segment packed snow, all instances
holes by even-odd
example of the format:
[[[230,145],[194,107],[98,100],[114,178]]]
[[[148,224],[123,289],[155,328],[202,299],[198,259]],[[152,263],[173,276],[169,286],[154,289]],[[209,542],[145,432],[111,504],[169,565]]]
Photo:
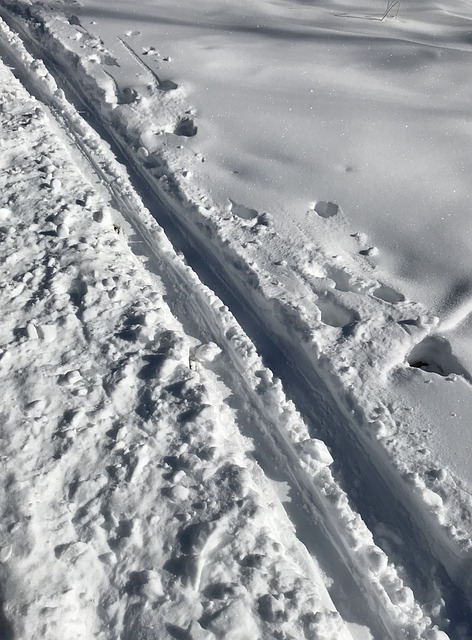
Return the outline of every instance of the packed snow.
[[[3,637],[41,638],[192,637],[246,638],[287,633],[306,638],[315,632],[326,638],[350,637],[327,592],[320,571],[299,542],[267,479],[250,455],[252,444],[237,430],[235,413],[225,401],[230,392],[210,368],[222,353],[213,343],[199,344],[185,333],[163,299],[170,293],[131,251],[119,230],[120,218],[78,169],[65,144],[52,132],[46,109],[33,100],[2,65],[2,158],[5,165],[1,194],[4,200],[2,308],[8,312],[2,327],[2,362],[3,407],[2,594],[6,604]]]
[[[469,4],[451,0],[426,8],[418,2],[395,2],[383,20],[384,3],[261,1],[142,2],[136,9],[122,2],[35,2],[0,2],[1,181],[0,224],[2,261],[0,373],[2,382],[2,516],[0,526],[0,636],[7,638],[199,639],[466,640],[472,637],[472,527],[470,286],[468,107]]]

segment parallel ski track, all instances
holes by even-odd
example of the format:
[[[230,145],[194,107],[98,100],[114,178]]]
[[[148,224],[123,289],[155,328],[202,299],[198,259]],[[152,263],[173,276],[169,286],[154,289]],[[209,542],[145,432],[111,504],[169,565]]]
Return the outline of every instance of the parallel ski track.
[[[335,523],[331,522],[326,512],[325,501],[310,477],[300,468],[298,457],[284,434],[282,426],[267,418],[263,401],[246,379],[245,365],[226,334],[215,307],[211,305],[211,294],[201,283],[183,263],[170,260],[165,252],[156,251],[154,239],[121,186],[110,181],[93,152],[68,124],[65,115],[57,111],[47,98],[47,92],[41,92],[33,82],[29,81],[27,72],[18,70],[18,62],[10,52],[0,45],[0,52],[5,61],[15,67],[18,77],[31,94],[43,103],[57,124],[69,146],[71,141],[110,194],[114,206],[132,228],[137,242],[148,259],[148,268],[158,276],[168,291],[175,292],[166,301],[187,332],[202,341],[213,341],[224,348],[226,362],[218,367],[218,372],[237,399],[238,420],[244,434],[254,439],[256,447],[255,457],[267,475],[290,486],[293,503],[285,508],[300,533],[299,537],[310,552],[322,561],[323,568],[334,580],[336,590],[340,584],[339,594],[330,592],[334,602],[344,619],[351,620],[354,615],[358,623],[369,625],[376,639],[403,640],[395,626],[389,623],[389,616],[351,557],[340,536]]]
[[[384,478],[385,466],[377,459],[378,451],[369,451],[370,444],[366,438],[363,443],[346,425],[353,419],[343,413],[301,347],[286,333],[279,334],[261,318],[250,301],[250,293],[244,289],[244,284],[225,271],[216,250],[210,256],[207,238],[197,236],[194,228],[172,213],[171,203],[163,201],[163,194],[156,193],[156,182],[135,164],[132,156],[114,133],[106,130],[106,122],[94,119],[92,106],[66,80],[56,62],[48,59],[48,52],[40,50],[29,34],[6,15],[6,20],[27,42],[30,50],[45,61],[53,74],[76,104],[85,105],[91,116],[91,124],[108,143],[112,137],[114,151],[131,173],[146,204],[152,203],[150,210],[179,250],[183,251],[190,265],[227,305],[251,338],[273,372],[281,378],[287,391],[313,430],[313,434],[324,438],[338,461],[345,459],[347,449],[349,461],[341,465],[346,480],[359,480],[370,500],[367,504],[359,505],[361,514],[368,523],[381,521],[402,532],[413,544],[404,551],[404,564],[411,574],[421,576],[416,589],[426,594],[434,575],[436,586],[447,603],[451,626],[448,632],[452,638],[472,637],[469,626],[470,612],[462,593],[451,582],[435,553],[434,539],[428,540],[427,527],[413,517],[415,504],[405,505],[394,491],[396,478]],[[218,335],[219,327],[208,315],[208,302],[195,300],[194,290],[188,291],[189,284],[185,273],[175,273],[175,265],[162,265],[162,256],[155,255],[151,241],[145,239],[145,230],[135,228],[138,222],[114,184],[108,186],[118,207],[142,237],[160,269],[166,272],[167,284],[177,288],[184,294],[179,297],[177,312],[186,329],[193,333],[203,334],[221,344],[227,337]],[[292,467],[297,464],[279,432],[275,437],[270,425],[266,424],[263,429],[268,454],[261,453],[261,464],[267,456],[279,459],[283,450],[284,472],[296,494],[302,497],[305,506],[315,504],[312,487],[306,487]],[[320,518],[319,510],[311,508],[310,518],[325,530],[326,543],[349,568],[350,560],[332,542],[337,536]],[[393,637],[384,626],[382,611],[375,614],[378,630]],[[230,382],[233,388],[244,387],[244,372],[239,370],[237,379]],[[100,169],[78,140],[78,145],[96,172]],[[258,398],[252,397],[246,415],[251,416]],[[191,313],[182,314],[182,300],[189,304]],[[379,603],[367,602],[367,608],[374,612]],[[256,410],[262,425],[266,420],[263,411]],[[198,326],[189,327],[197,319]],[[357,571],[351,566],[348,573]]]

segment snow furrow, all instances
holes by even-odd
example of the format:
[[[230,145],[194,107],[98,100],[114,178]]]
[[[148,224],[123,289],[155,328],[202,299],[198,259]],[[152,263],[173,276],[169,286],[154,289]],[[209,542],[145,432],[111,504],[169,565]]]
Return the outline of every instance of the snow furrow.
[[[309,307],[308,300],[299,305],[289,295],[283,300],[276,295],[262,278],[262,274],[249,265],[244,251],[235,246],[228,236],[221,233],[211,217],[211,204],[183,207],[176,197],[183,197],[174,183],[165,177],[166,168],[160,169],[157,178],[140,162],[135,152],[147,147],[137,147],[139,133],[120,131],[126,113],[113,115],[113,103],[109,120],[101,113],[102,124],[119,145],[129,165],[135,167],[141,177],[173,213],[185,236],[192,236],[191,242],[200,257],[198,263],[208,262],[212,250],[212,268],[215,276],[222,278],[224,291],[236,290],[246,302],[243,306],[243,318],[252,315],[258,328],[270,332],[274,342],[282,341],[285,357],[293,361],[293,351],[297,349],[297,359],[307,362],[303,376],[308,379],[310,388],[319,387],[319,376],[315,369],[320,369],[324,378],[331,379],[329,395],[337,398],[337,404],[349,408],[346,416],[340,413],[337,422],[343,430],[349,424],[349,429],[344,437],[351,444],[351,432],[355,434],[359,470],[365,479],[365,486],[373,478],[388,474],[390,480],[387,495],[380,496],[377,502],[397,503],[399,496],[403,496],[399,516],[391,520],[416,521],[416,545],[421,548],[424,539],[421,532],[426,531],[432,556],[423,562],[423,574],[427,575],[429,565],[437,562],[445,566],[450,578],[467,592],[468,588],[467,572],[462,567],[463,558],[468,556],[467,541],[462,541],[454,548],[438,516],[436,501],[430,505],[425,502],[432,492],[418,483],[406,484],[401,474],[391,465],[399,462],[383,456],[383,448],[378,446],[378,435],[387,441],[392,418],[387,410],[374,419],[367,415],[358,400],[340,388],[339,381],[345,377],[350,384],[350,378],[342,373],[343,363],[332,365],[337,354],[320,355],[316,339],[311,343],[313,323],[309,313],[316,317],[316,306],[322,302],[333,323],[346,311],[337,302],[337,296],[331,295]],[[419,321],[411,330],[411,335],[406,350],[433,328],[433,323],[427,318]],[[399,324],[379,315],[379,321],[385,325],[385,334],[401,331]],[[422,313],[410,305],[404,313]],[[385,343],[385,352],[395,341],[390,338]],[[447,579],[442,594],[447,600]],[[95,80],[84,72],[92,87]],[[342,455],[343,443],[337,443],[338,451]],[[303,286],[298,285],[297,296],[303,293]],[[113,94],[113,83],[106,89]],[[134,138],[135,149],[128,143]],[[62,47],[60,41],[55,41],[55,46]],[[348,414],[354,410],[355,420]],[[93,90],[88,99],[94,100]],[[259,225],[258,230],[263,231],[263,225]],[[261,324],[261,309],[264,319]],[[207,241],[213,237],[213,244]],[[416,495],[409,495],[413,489]],[[70,53],[72,61],[75,54]],[[250,231],[244,235],[250,237]]]
[[[300,310],[291,302],[280,303],[276,298],[270,300],[262,287],[252,287],[252,275],[240,271],[241,267],[233,268],[245,255],[240,258],[231,245],[217,247],[208,243],[211,224],[203,207],[198,208],[199,220],[190,215],[188,209],[180,209],[173,190],[168,191],[168,183],[165,178],[156,180],[147,170],[143,170],[132,149],[115,128],[115,123],[109,122],[101,115],[102,123],[127,157],[127,163],[135,167],[141,177],[155,193],[158,189],[160,199],[164,201],[165,207],[177,213],[178,224],[182,226],[184,235],[193,234],[191,243],[199,256],[198,263],[211,262],[213,273],[223,280],[223,290],[226,297],[232,289],[238,290],[241,298],[247,301],[242,306],[242,318],[252,316],[254,325],[264,332],[272,333],[272,341],[281,344],[285,360],[296,361],[295,373],[305,361],[301,380],[307,391],[298,393],[301,398],[322,387],[315,365],[319,356],[316,349],[310,355],[308,346],[300,348],[300,336],[310,335],[310,323],[300,318]],[[357,425],[365,420],[359,407],[355,407],[356,421],[334,408],[335,404],[331,403],[337,415],[335,422],[338,428],[336,435],[338,439],[347,424],[351,426],[343,437],[356,453],[358,472],[363,479],[365,488],[374,479],[380,479],[390,467],[390,460],[384,460],[374,440],[359,429]],[[426,514],[410,532],[405,525],[405,533],[416,531],[416,546],[420,548],[424,546],[423,530],[429,531],[429,550],[436,558],[427,555],[422,561],[422,567],[415,566],[416,558],[410,556],[407,563],[420,570],[426,580],[431,565],[445,563],[451,577],[464,587],[463,570],[458,571],[459,559],[455,551],[450,552],[447,540],[438,539],[436,528],[430,525],[431,514]],[[419,519],[418,502],[409,497],[400,477],[392,469],[389,473],[389,483],[380,482],[376,485],[384,487],[384,492],[377,491],[378,498],[374,501],[369,497],[369,507],[386,503],[400,509],[391,509],[389,522],[394,525],[400,521],[408,522]],[[340,459],[346,446],[332,438],[333,425],[328,421],[321,425],[318,417],[311,415],[311,424],[321,429],[320,433],[336,451],[336,458]],[[339,397],[338,385],[334,384],[322,394],[326,397],[337,397],[339,406],[349,405],[353,400]],[[447,578],[442,586],[435,587],[446,600],[457,600],[457,594],[447,595],[450,590]],[[265,322],[261,324],[259,312],[254,309],[264,309]],[[328,367],[324,377],[328,378],[331,374]],[[420,326],[417,333],[421,336],[423,330]],[[398,495],[404,496],[398,505]],[[82,95],[83,102],[87,102],[87,96]],[[290,375],[285,382],[290,385]],[[210,250],[214,253],[209,261]],[[321,399],[320,406],[327,403]],[[290,335],[290,326],[295,326]],[[357,433],[357,437],[352,438],[352,433]],[[458,618],[463,617],[459,609]],[[295,351],[298,358],[292,358]],[[272,316],[270,324],[266,320]],[[253,276],[258,280],[259,273]],[[378,505],[375,511],[380,512]]]
[[[261,445],[269,449],[267,453],[260,452],[261,461],[276,460],[287,469],[283,476],[305,500],[299,511],[308,510],[309,516],[299,516],[312,537],[324,537],[324,545],[329,551],[331,559],[326,558],[327,568],[331,573],[338,572],[336,556],[340,553],[342,560],[365,591],[357,604],[364,610],[361,619],[369,619],[371,609],[377,626],[392,639],[401,638],[414,617],[423,617],[419,609],[413,615],[393,619],[400,614],[400,608],[396,611],[380,582],[387,577],[378,578],[376,592],[369,587],[374,579],[367,559],[381,553],[373,544],[371,535],[349,509],[345,496],[332,478],[326,465],[331,459],[327,453],[327,462],[322,462],[323,448],[318,453],[316,441],[310,438],[301,420],[292,407],[284,398],[280,385],[264,367],[252,346],[221,302],[202,286],[193,272],[173,254],[163,235],[126,182],[125,174],[101,157],[107,151],[99,146],[84,144],[76,134],[83,135],[84,122],[80,124],[73,110],[64,100],[57,104],[53,98],[51,106],[64,126],[68,127],[77,145],[106,184],[113,198],[114,204],[137,234],[138,242],[145,242],[148,256],[152,259],[157,273],[176,294],[177,303],[173,310],[183,317],[184,323],[199,340],[214,341],[232,357],[221,372],[238,397],[245,398],[249,406],[240,412],[246,415],[245,421],[255,423],[251,436],[258,436]],[[305,448],[307,468],[321,476],[318,481],[327,496],[323,496],[300,467],[300,458]],[[287,440],[287,430],[291,424],[293,432],[292,437],[301,442],[302,448],[297,454]],[[338,527],[350,525],[353,530],[349,546],[339,535]],[[395,589],[404,588],[391,567],[386,573],[392,572],[389,580]],[[329,504],[333,500],[339,501],[341,509]],[[363,553],[353,552],[356,546],[363,546]],[[276,444],[270,445],[265,438],[273,438]],[[367,607],[361,603],[365,596],[368,603]],[[267,420],[267,413],[271,414],[272,421]],[[391,626],[386,616],[392,616]],[[316,461],[316,455],[321,456],[321,461]],[[278,436],[270,435],[276,429]],[[114,169],[119,175],[111,175]],[[194,318],[189,324],[187,317]],[[309,449],[314,446],[314,455]],[[261,439],[260,432],[266,435]]]
[[[185,308],[194,315],[192,321],[182,318],[197,338],[215,341],[227,353],[231,353],[230,366],[217,371],[239,397],[247,397],[248,407],[240,412],[248,423],[250,416],[258,416],[251,435],[262,448],[260,460],[277,458],[284,471],[284,477],[302,498],[304,507],[309,510],[309,519],[322,533],[333,557],[339,556],[352,575],[376,620],[376,632],[388,633],[390,638],[417,637],[439,638],[439,633],[428,628],[428,622],[393,567],[387,565],[385,555],[373,542],[370,532],[350,508],[345,495],[334,480],[328,468],[331,462],[329,453],[311,435],[292,405],[285,399],[280,385],[264,367],[251,344],[218,299],[201,285],[192,271],[176,258],[161,231],[141,204],[123,172],[116,167],[113,159],[99,138],[92,133],[60,93],[52,94],[53,80],[49,77],[43,97],[53,109],[112,194],[115,206],[131,226],[139,242],[144,243],[157,273],[180,292],[181,298],[174,311]],[[351,418],[340,413],[338,409],[327,409],[331,403],[319,393],[320,379],[312,373],[312,362],[303,349],[297,347],[300,331],[288,337],[286,311],[281,309],[278,317],[279,325],[262,323],[253,303],[248,302],[255,292],[241,287],[241,281],[232,273],[222,276],[226,288],[236,287],[245,299],[244,312],[252,316],[255,325],[279,342],[285,358],[292,360],[295,345],[297,349],[297,366],[302,372],[291,381],[303,381],[300,393],[319,394],[315,410],[311,410],[311,420],[320,420],[312,413],[337,413],[334,424],[339,427]],[[204,246],[205,234],[192,242],[203,260],[208,259],[208,247]],[[368,465],[368,458],[363,453],[370,442],[365,439],[358,453],[360,464]],[[216,252],[209,261],[215,273],[221,264],[221,256]],[[165,190],[159,194],[167,207],[175,208],[175,203]],[[345,442],[354,442],[348,432],[343,437]],[[114,139],[126,151],[119,135]],[[128,152],[128,161],[136,164],[135,158]],[[262,307],[266,301],[262,297],[257,303]],[[327,560],[327,570],[335,567]],[[32,65],[33,72],[38,71],[37,63]],[[148,175],[140,171],[142,178],[148,180]],[[193,225],[185,228],[195,234]],[[329,435],[325,424],[323,436]],[[41,68],[43,79],[48,74]],[[387,501],[392,502],[394,498],[390,494]],[[154,179],[149,185],[155,189]],[[388,495],[384,489],[380,496]],[[28,62],[23,53],[23,63]],[[259,430],[263,435],[258,441]],[[383,463],[376,471],[383,470]]]
[[[1,439],[4,480],[0,494],[0,575],[5,612],[0,619],[2,637],[49,640],[67,637],[103,640],[180,637],[196,640],[290,637],[350,640],[350,635],[326,591],[316,565],[297,539],[272,489],[248,453],[251,443],[238,432],[234,413],[224,402],[230,391],[210,370],[210,363],[220,357],[216,345],[202,344],[184,333],[163,299],[174,294],[131,253],[123,235],[116,233],[109,208],[88,177],[77,169],[81,160],[64,131],[61,137],[42,104],[32,99],[1,63],[2,161],[9,163],[2,178],[1,241],[2,265],[1,300],[8,312],[0,324],[0,372],[3,390]],[[176,257],[154,224],[159,249]],[[188,289],[199,286],[194,278]]]

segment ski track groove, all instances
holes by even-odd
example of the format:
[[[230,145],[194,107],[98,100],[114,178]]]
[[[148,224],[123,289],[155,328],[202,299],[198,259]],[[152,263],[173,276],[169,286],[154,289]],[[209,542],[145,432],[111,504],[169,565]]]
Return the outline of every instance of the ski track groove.
[[[156,193],[156,181],[138,166],[133,164],[133,156],[112,131],[107,131],[125,159],[127,167],[144,185],[161,207],[152,207],[153,214],[169,235],[177,236],[177,242],[184,240],[186,258],[195,254],[188,262],[200,275],[205,274],[208,284],[224,301],[256,345],[269,367],[282,381],[286,390],[290,389],[289,395],[311,428],[313,436],[323,438],[329,445],[336,461],[345,458],[340,470],[348,479],[343,485],[349,487],[349,480],[361,480],[368,498],[367,508],[362,509],[356,498],[351,496],[352,501],[367,523],[385,522],[392,530],[400,529],[405,542],[414,538],[415,544],[402,550],[405,569],[411,568],[410,573],[420,575],[423,585],[427,585],[425,599],[439,595],[444,600],[449,618],[460,627],[466,623],[468,633],[472,634],[470,608],[460,587],[456,587],[442,564],[441,557],[444,551],[454,559],[454,550],[440,547],[437,540],[428,536],[428,525],[418,512],[414,496],[408,496],[402,481],[387,464],[382,464],[378,451],[368,437],[356,425],[356,417],[362,423],[362,417],[350,415],[329,385],[321,379],[311,360],[299,343],[299,335],[287,336],[287,327],[282,322],[280,332],[264,322],[257,312],[258,301],[249,302],[254,292],[230,270],[225,270],[217,249],[211,246],[204,235],[182,216],[172,217],[172,195]],[[284,370],[287,363],[292,371],[288,376]],[[389,479],[383,478],[386,470],[390,471]],[[340,430],[345,442],[339,443]],[[465,637],[459,629],[458,640]],[[355,459],[356,471],[352,468]],[[376,517],[380,512],[384,517]]]
[[[303,470],[295,471],[299,465],[299,459],[276,424],[268,420],[265,415],[267,408],[247,382],[245,366],[227,338],[218,318],[209,306],[208,301],[196,295],[189,281],[189,272],[180,270],[172,263],[168,262],[156,253],[152,236],[136,214],[132,205],[116,186],[112,182],[108,187],[116,207],[142,240],[147,249],[147,257],[151,258],[155,266],[154,272],[159,275],[168,288],[182,293],[174,305],[172,300],[168,300],[168,304],[188,331],[194,336],[203,341],[213,341],[220,345],[224,345],[226,353],[232,353],[228,366],[220,369],[220,373],[232,390],[240,389],[239,396],[249,398],[246,408],[240,405],[238,411],[243,423],[257,422],[258,428],[250,427],[251,431],[248,435],[259,440],[258,444],[266,448],[269,452],[255,452],[255,456],[266,473],[270,466],[270,458],[276,459],[282,463],[284,470],[283,478],[290,483],[291,490],[303,498],[303,509],[307,511],[305,528],[313,528],[324,538],[323,546],[327,547],[333,559],[338,553],[348,568],[349,580],[356,574],[356,569],[341,541],[335,524],[326,524],[328,516],[323,500],[310,480],[304,476]],[[363,618],[368,620],[370,611],[382,608],[375,599],[370,601],[367,607],[361,601],[357,604],[363,608]],[[77,142],[77,148],[84,152],[92,167],[100,170],[98,164],[91,158],[83,145]],[[386,632],[392,639],[398,637],[382,621],[380,625],[382,638]],[[342,570],[337,567],[333,570],[333,560],[326,569],[333,574]],[[362,582],[358,587],[365,589],[363,597],[372,595]],[[311,545],[309,538],[302,540],[309,549]],[[182,304],[185,303],[187,313],[182,313]],[[263,438],[258,438],[259,430],[263,432]],[[378,620],[383,620],[380,613]],[[232,376],[232,370],[237,374]],[[337,604],[342,611],[342,605]]]
[[[254,422],[254,416],[265,437],[271,441],[268,456],[283,462],[285,469],[284,478],[288,480],[296,493],[304,498],[303,510],[307,511],[305,527],[322,535],[333,559],[339,554],[349,569],[348,574],[344,574],[344,579],[353,580],[349,573],[356,574],[356,570],[341,542],[332,543],[331,538],[338,538],[336,525],[326,526],[324,519],[327,515],[322,496],[317,495],[315,488],[300,469],[298,474],[292,470],[298,466],[298,457],[276,425],[265,417],[267,407],[246,380],[246,371],[224,330],[208,299],[195,295],[196,291],[192,286],[190,270],[183,265],[166,260],[166,255],[155,251],[155,239],[141,219],[126,195],[116,183],[109,181],[109,177],[89,148],[74,132],[73,124],[47,100],[47,92],[40,92],[46,94],[39,97],[55,121],[59,124],[58,133],[77,149],[87,161],[91,169],[100,179],[111,196],[113,204],[132,227],[147,248],[147,256],[152,259],[155,267],[154,272],[160,276],[168,287],[181,293],[173,310],[187,329],[190,329],[188,318],[193,318],[191,325],[191,335],[198,335],[201,340],[212,340],[225,345],[227,353],[232,353],[229,365],[222,368],[221,373],[232,390],[240,389],[240,395],[249,399],[245,411],[241,406],[241,411],[246,414],[245,423]],[[377,622],[371,621],[371,612],[381,608],[375,599],[371,600],[371,592],[362,583],[359,605],[364,611],[361,619],[368,620],[384,637],[397,638],[397,632],[390,630],[380,614]],[[34,82],[28,82],[27,74],[19,73],[24,85],[38,97],[38,89]],[[2,54],[12,63],[18,64],[14,56]],[[183,300],[188,306],[186,315],[181,312]],[[367,607],[362,601],[367,593]],[[277,436],[271,435],[275,426]],[[228,375],[233,369],[236,375]],[[306,540],[306,545],[310,547],[310,541]],[[341,571],[338,567],[333,573]]]
[[[340,555],[352,574],[357,572],[338,537],[339,533],[324,508],[323,501],[310,479],[299,465],[297,454],[290,445],[281,431],[272,432],[273,423],[265,417],[267,407],[245,380],[244,364],[232,347],[231,341],[224,335],[220,321],[206,299],[201,296],[197,300],[189,278],[189,271],[181,268],[154,249],[153,235],[139,216],[130,200],[119,185],[107,182],[107,174],[85,143],[77,137],[65,116],[57,112],[49,104],[49,109],[59,122],[61,129],[89,163],[91,168],[100,178],[112,196],[113,202],[141,239],[156,267],[156,272],[182,293],[174,311],[179,310],[180,319],[186,328],[193,324],[192,333],[225,345],[226,350],[232,353],[231,361],[237,374],[230,374],[226,369],[226,379],[231,378],[228,386],[232,389],[239,389],[250,398],[249,408],[244,411],[249,416],[256,411],[269,454],[283,461],[285,474],[295,491],[302,496],[310,518],[317,527],[323,529],[325,537],[333,547],[334,553]],[[240,303],[252,322],[264,336],[261,342],[267,341],[273,345],[276,338],[282,339],[282,347],[279,352],[287,360],[292,368],[290,386],[296,405],[323,434],[328,436],[329,424],[335,414],[334,423],[341,424],[347,420],[352,421],[352,417],[344,415],[336,401],[329,402],[333,395],[319,379],[303,349],[293,356],[293,342],[285,335],[274,335],[273,329],[264,325],[248,298],[248,294],[234,278],[227,280],[215,267],[218,263],[218,255],[211,255],[212,276],[222,281],[223,291],[229,291],[237,285],[245,303]],[[154,195],[155,182],[136,166],[130,153],[126,152],[118,137],[114,135],[114,141],[128,161],[127,166],[133,173],[137,173]],[[367,608],[376,611],[378,628],[393,638],[397,637],[382,620],[382,607],[368,588],[364,594],[368,601]],[[356,448],[358,463],[361,467],[366,461],[366,450],[370,444],[367,438],[361,445],[347,428],[343,437]],[[379,493],[379,501],[387,495],[387,503],[395,505],[408,527],[413,525],[411,519],[405,519],[403,504],[398,502],[386,481]],[[192,238],[191,247],[200,256],[207,257],[208,246],[202,247],[204,239]],[[193,314],[186,314],[182,318],[182,301],[186,302]],[[379,470],[385,466],[376,467],[374,463],[369,474],[380,477]],[[303,402],[307,389],[311,398],[316,397],[317,403]],[[324,410],[325,418],[316,415],[313,405]],[[196,232],[189,226],[179,230],[181,234]],[[159,198],[161,207],[168,210],[171,205]],[[48,60],[57,75],[61,75],[55,63]],[[422,533],[417,526],[416,538],[421,539]],[[172,224],[181,228],[181,223],[177,223],[173,220]],[[43,95],[40,101],[48,103]],[[429,540],[429,549],[435,541]],[[229,308],[234,311],[234,305],[230,303]],[[302,388],[294,392],[301,382]],[[105,130],[107,124],[99,123]],[[316,510],[311,503],[317,504]]]

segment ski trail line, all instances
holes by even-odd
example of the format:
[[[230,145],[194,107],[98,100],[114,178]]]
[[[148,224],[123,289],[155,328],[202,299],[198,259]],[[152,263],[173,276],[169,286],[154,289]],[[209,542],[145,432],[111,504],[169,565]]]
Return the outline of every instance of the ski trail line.
[[[78,114],[63,114],[55,107],[47,91],[38,90],[37,82],[31,81],[28,88],[47,104],[63,129],[107,188],[115,206],[134,230],[138,242],[142,243],[154,271],[172,288],[180,293],[173,309],[186,329],[200,340],[213,340],[230,356],[230,366],[220,372],[239,398],[246,397],[246,408],[242,402],[239,408],[242,424],[256,423],[257,427],[245,427],[256,442],[262,467],[268,472],[271,459],[277,459],[294,493],[303,499],[295,517],[304,520],[299,522],[298,529],[315,527],[322,538],[329,560],[327,569],[336,576],[346,572],[357,585],[358,601],[365,615],[372,614],[377,637],[406,638],[392,619],[388,594],[370,580],[370,571],[361,565],[346,540],[327,500],[319,491],[310,475],[300,463],[300,456],[277,417],[270,414],[270,405],[247,378],[248,367],[234,338],[236,334],[228,329],[229,312],[208,289],[202,286],[194,272],[181,261],[174,259],[171,251],[162,251],[162,235],[143,215],[142,208],[137,207],[138,196],[124,178],[110,180],[109,166],[102,158],[107,153],[102,147],[95,151],[77,131]],[[368,439],[360,443],[360,433],[355,435],[344,425],[353,418],[342,412],[326,385],[321,381],[304,351],[287,332],[287,326],[280,321],[279,331],[262,320],[241,281],[221,269],[220,255],[199,236],[191,225],[181,228],[167,211],[172,210],[172,201],[160,193],[160,205],[153,207],[152,213],[174,227],[171,235],[178,235],[180,245],[185,246],[187,255],[195,252],[198,258],[190,261],[197,266],[205,261],[211,276],[211,285],[248,329],[248,333],[256,337],[255,343],[277,375],[285,364],[286,373],[281,376],[297,405],[315,433],[328,439],[335,426],[342,443],[329,442],[336,456],[347,443],[366,487],[376,482],[372,503],[377,513],[384,512],[379,505],[387,503],[394,517],[413,528],[418,548],[428,538],[405,512],[405,504],[397,499],[393,489],[395,478],[381,479],[386,466],[377,460],[378,452],[371,451]],[[126,165],[144,181],[155,198],[155,184],[135,164],[132,156],[118,137],[109,132],[127,160]],[[426,563],[433,560],[433,540],[429,540],[419,569],[426,575]],[[454,592],[445,575],[441,576],[444,597]],[[101,121],[101,128],[106,129],[108,123]],[[309,539],[302,539],[310,549]],[[60,74],[53,65],[56,77]]]
[[[196,276],[179,260],[174,260],[165,253],[156,250],[156,228],[149,229],[126,191],[106,173],[101,162],[76,132],[76,123],[72,124],[42,95],[43,99],[68,140],[73,143],[105,185],[111,196],[114,205],[128,223],[132,225],[139,243],[145,244],[147,257],[151,259],[155,271],[169,289],[181,293],[176,295],[177,304],[171,305],[189,333],[204,341],[212,340],[221,345],[230,356],[229,360],[221,370],[221,374],[239,398],[246,398],[245,402],[241,400],[238,410],[242,424],[257,424],[248,435],[255,437],[263,450],[255,454],[263,469],[268,469],[275,459],[284,470],[279,479],[289,482],[295,495],[301,498],[302,506],[296,509],[296,523],[300,529],[311,534],[302,541],[313,551],[322,549],[328,573],[336,578],[355,599],[356,607],[362,614],[359,618],[369,621],[376,632],[376,637],[401,638],[396,631],[391,631],[383,613],[376,622],[371,612],[383,609],[372,590],[367,589],[367,582],[363,577],[361,591],[355,583],[360,581],[359,571],[339,535],[337,524],[330,522],[325,501],[315,486],[299,466],[299,458],[283,433],[283,426],[276,423],[276,417],[272,420],[267,419],[266,401],[256,392],[248,379],[247,365],[241,358],[238,345],[234,346],[232,341],[234,328],[227,329],[227,311],[220,312],[221,303],[208,291],[201,286]],[[10,51],[10,62],[16,62]],[[20,74],[27,85],[26,74]]]
[[[197,279],[181,261],[168,261],[168,256],[156,250],[156,240],[155,229],[149,230],[127,195],[115,181],[110,182],[101,162],[94,155],[81,138],[75,135],[74,129],[53,106],[48,105],[53,116],[88,162],[92,170],[97,173],[110,193],[114,205],[134,230],[138,239],[145,245],[147,257],[151,259],[154,272],[163,280],[166,287],[182,294],[167,302],[182,323],[187,332],[203,341],[211,340],[222,346],[230,358],[222,373],[229,387],[235,391],[235,395],[246,399],[238,409],[242,424],[257,424],[248,435],[258,438],[256,443],[267,450],[256,452],[256,457],[266,471],[275,459],[284,470],[279,479],[289,483],[294,493],[302,499],[302,506],[296,509],[296,519],[298,528],[310,533],[310,538],[302,539],[308,549],[314,551],[315,546],[312,539],[316,540],[316,550],[323,549],[325,559],[329,558],[326,569],[330,576],[336,576],[335,582],[342,582],[350,595],[357,592],[356,605],[362,613],[361,619],[369,620],[377,631],[376,637],[398,638],[397,634],[388,630],[388,623],[372,621],[372,612],[382,608],[363,581],[363,588],[360,592],[353,577],[358,571],[339,537],[339,533],[335,523],[327,522],[327,511],[322,497],[300,468],[297,475],[295,470],[299,464],[299,459],[281,432],[283,428],[266,418],[267,408],[247,379],[247,364],[241,360],[238,348],[234,348],[225,328],[226,323],[219,313],[219,301],[212,300],[212,295],[208,290],[205,297],[195,286]],[[363,602],[365,597],[364,588],[368,594],[367,603]],[[341,602],[339,606],[342,613],[343,607]]]

